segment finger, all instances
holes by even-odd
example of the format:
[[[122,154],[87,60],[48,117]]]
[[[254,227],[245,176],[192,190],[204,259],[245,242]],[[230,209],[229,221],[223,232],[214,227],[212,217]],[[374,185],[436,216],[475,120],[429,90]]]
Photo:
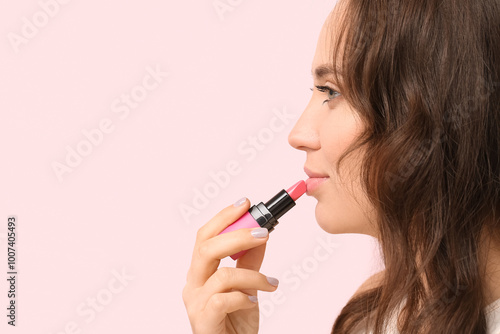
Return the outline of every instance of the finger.
[[[254,270],[259,271],[261,267],[264,258],[267,242],[254,248],[248,250],[245,254],[238,258],[236,264],[236,268],[241,268]]]
[[[259,271],[263,260],[267,242],[264,244],[256,247],[249,250],[237,260],[236,268],[251,269],[249,270]],[[241,291],[247,294],[254,295],[257,293],[255,289],[241,289]]]
[[[254,270],[237,268],[223,267],[215,272],[207,281],[203,287],[199,291],[202,298],[206,297],[207,301],[214,294],[226,292],[233,290],[251,289],[265,291],[274,291],[277,289],[277,279],[269,278],[263,274]],[[276,285],[272,285],[271,282]]]
[[[231,292],[221,293],[213,295],[209,300],[206,306],[205,311],[205,315],[208,321],[212,322],[217,323],[221,321],[225,318],[227,314],[241,309],[248,309],[256,306],[258,302],[253,302],[248,295],[239,291],[233,291]]]
[[[202,242],[218,234],[227,227],[247,212],[250,206],[250,202],[247,198],[242,198],[242,199],[218,212],[213,218],[199,229],[197,233],[196,243]],[[240,204],[239,206],[235,206],[236,204]],[[244,200],[244,202],[240,201]]]
[[[228,206],[215,215],[212,219],[198,230],[195,244],[192,256],[191,265],[187,273],[186,278],[187,285],[191,286],[192,281],[197,283],[192,288],[202,286],[206,280],[198,279],[196,276],[198,275],[198,271],[193,269],[193,265],[196,261],[198,257],[198,245],[204,241],[220,233],[223,229],[231,224],[248,211],[250,204],[247,198],[242,198],[232,205]],[[208,277],[216,270],[220,262],[217,262],[211,265],[211,272]],[[207,277],[205,274],[204,277]]]
[[[206,240],[195,248],[190,269],[188,276],[188,281],[195,287],[202,286],[208,279],[216,271],[221,259],[244,250],[256,247],[265,243],[268,239],[268,235],[261,238],[252,237],[251,231],[257,228],[243,228],[238,230],[221,234]]]

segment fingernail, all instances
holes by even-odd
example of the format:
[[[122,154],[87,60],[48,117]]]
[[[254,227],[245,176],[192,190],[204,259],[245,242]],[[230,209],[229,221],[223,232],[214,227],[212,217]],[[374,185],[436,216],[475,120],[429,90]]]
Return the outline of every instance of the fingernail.
[[[276,278],[272,277],[266,277],[268,282],[270,282],[268,283],[274,286],[278,286],[279,282],[280,281]]]
[[[233,204],[234,207],[238,207],[242,205],[246,202],[247,198],[245,197],[243,197],[237,201]]]
[[[251,295],[247,297],[251,300],[249,301],[252,301],[253,303],[257,303],[258,299],[256,296],[251,296]]]
[[[269,233],[267,228],[257,228],[251,231],[251,235],[256,238],[264,238],[268,236],[268,232]]]

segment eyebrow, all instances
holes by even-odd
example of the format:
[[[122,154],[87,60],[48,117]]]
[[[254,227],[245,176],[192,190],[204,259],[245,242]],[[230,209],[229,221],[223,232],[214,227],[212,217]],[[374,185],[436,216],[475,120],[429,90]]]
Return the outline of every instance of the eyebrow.
[[[340,77],[342,76],[338,67],[336,71],[332,66],[324,64],[319,66],[313,71],[315,72],[311,71],[311,73],[315,78],[320,79],[328,75],[337,73]]]

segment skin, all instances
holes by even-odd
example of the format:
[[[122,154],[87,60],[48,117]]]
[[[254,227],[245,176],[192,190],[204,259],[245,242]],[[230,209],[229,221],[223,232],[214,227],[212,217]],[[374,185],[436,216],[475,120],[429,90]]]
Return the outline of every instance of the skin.
[[[232,205],[225,208],[198,230],[190,267],[187,276],[186,284],[183,290],[182,295],[193,332],[195,334],[258,333],[258,305],[250,300],[248,296],[257,296],[257,290],[273,292],[278,288],[270,284],[264,275],[259,272],[262,262],[268,237],[256,238],[251,235],[252,229],[245,228],[219,235],[220,232],[248,211],[251,203],[246,199],[243,205],[236,207]],[[249,250],[236,261],[236,268],[218,268],[221,259],[245,249]]]
[[[248,296],[257,296],[257,291],[275,291],[277,287],[270,284],[260,270],[268,237],[256,238],[251,235],[252,229],[244,229],[217,235],[249,210],[250,203],[247,199],[240,207],[229,205],[198,230],[191,262],[182,296],[194,334],[258,333],[258,304],[251,301]],[[335,170],[335,165],[341,155],[363,129],[363,125],[355,110],[351,108],[338,91],[332,76],[314,77],[314,86],[329,86],[333,91],[321,91],[315,88],[308,104],[288,137],[291,146],[307,153],[305,168],[327,178],[322,184],[309,194],[317,200],[315,211],[316,220],[322,229],[329,233],[359,233],[377,237],[376,217],[362,189],[359,176],[359,163],[363,156],[363,151],[356,151],[342,162],[339,175]],[[485,232],[481,256],[486,266],[485,293],[488,303],[500,298],[500,242],[494,242]],[[321,65],[328,64],[330,44],[327,23],[333,18],[328,18],[321,31],[312,65],[312,74]],[[218,268],[221,259],[245,249],[249,251],[237,260],[235,268]],[[383,270],[370,278],[357,290],[356,294],[381,283],[383,276]],[[340,2],[331,14],[341,13],[342,9]]]
[[[362,190],[359,175],[359,167],[363,152],[359,150],[344,160],[341,165],[340,174],[335,171],[335,166],[341,155],[362,131],[364,127],[357,113],[350,106],[339,92],[332,75],[317,77],[314,72],[318,67],[329,64],[330,55],[329,51],[331,42],[326,23],[321,30],[312,64],[312,70],[314,81],[314,86],[328,86],[332,91],[323,92],[314,87],[311,99],[289,135],[288,140],[291,146],[307,153],[305,167],[316,174],[327,177],[327,180],[310,194],[318,201],[315,211],[316,220],[322,229],[329,233],[337,234],[342,233],[358,233],[377,236],[375,225],[368,222],[375,221],[373,210]]]
[[[481,264],[484,268],[483,281],[484,286],[485,304],[487,305],[500,298],[500,240],[496,240],[492,237],[493,233],[489,233],[485,229],[482,234],[482,240],[480,252]]]
[[[269,284],[265,275],[258,272],[262,262],[268,237],[254,238],[250,233],[252,229],[243,229],[219,235],[221,231],[249,210],[250,204],[247,199],[241,207],[227,206],[198,231],[186,284],[183,290],[183,298],[194,334],[243,333],[258,333],[258,304],[249,300],[248,295],[257,296],[257,290],[268,291],[275,291],[276,287]],[[314,89],[311,99],[289,137],[291,146],[308,152],[307,166],[314,171],[330,177],[312,195],[318,199],[316,218],[321,227],[330,233],[362,233],[375,235],[375,230],[367,225],[366,205],[361,205],[357,202],[363,197],[359,187],[359,180],[351,178],[350,173],[342,179],[336,174],[332,166],[344,150],[352,141],[362,128],[359,118],[343,99],[340,94],[329,102],[322,104],[329,94]],[[326,63],[328,56],[324,42],[326,31],[325,26],[321,32],[313,63],[313,70],[316,66]],[[220,260],[243,249],[249,249],[247,253],[239,258],[236,263],[236,268],[218,268]],[[327,85],[335,89],[333,83],[326,78],[315,78],[314,85]],[[356,159],[348,159],[342,171],[355,171]],[[257,321],[244,321],[250,317]],[[238,329],[238,323],[244,324]]]
[[[317,201],[315,216],[320,227],[328,233],[357,233],[369,235],[378,238],[374,210],[368,201],[361,187],[359,166],[364,152],[359,151],[344,160],[339,176],[334,167],[340,156],[362,131],[363,125],[355,110],[344,100],[336,85],[332,75],[319,78],[314,75],[317,68],[329,64],[332,39],[329,36],[333,30],[329,29],[326,21],[321,31],[312,65],[312,70],[315,86],[329,86],[334,92],[323,92],[315,88],[309,103],[289,135],[288,139],[291,146],[306,153],[305,168],[328,178],[311,194]],[[480,248],[480,261],[485,273],[483,278],[485,301],[485,306],[500,298],[500,241],[490,237],[494,234],[483,230]],[[358,289],[357,294],[380,284],[383,278],[383,271],[372,276]],[[335,23],[335,16],[342,11],[342,2],[338,2],[340,6],[333,11],[331,20]],[[323,104],[326,99],[330,100]]]

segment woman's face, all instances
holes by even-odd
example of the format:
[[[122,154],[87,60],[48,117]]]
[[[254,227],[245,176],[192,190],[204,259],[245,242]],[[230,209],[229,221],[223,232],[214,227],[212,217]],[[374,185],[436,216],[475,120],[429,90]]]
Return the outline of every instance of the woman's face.
[[[359,149],[343,160],[340,168],[341,180],[335,169],[335,165],[341,155],[363,129],[363,124],[355,111],[347,103],[334,83],[333,76],[324,70],[331,67],[329,49],[331,42],[326,22],[321,31],[312,65],[312,71],[314,83],[313,94],[308,104],[289,135],[288,141],[294,148],[305,151],[307,155],[304,169],[310,178],[307,181],[308,195],[313,196],[318,202],[315,211],[316,220],[322,229],[330,233],[358,233],[376,236],[376,229],[369,221],[375,221],[371,207],[361,187],[359,171],[362,153]],[[315,86],[324,86],[328,88],[319,88]]]

